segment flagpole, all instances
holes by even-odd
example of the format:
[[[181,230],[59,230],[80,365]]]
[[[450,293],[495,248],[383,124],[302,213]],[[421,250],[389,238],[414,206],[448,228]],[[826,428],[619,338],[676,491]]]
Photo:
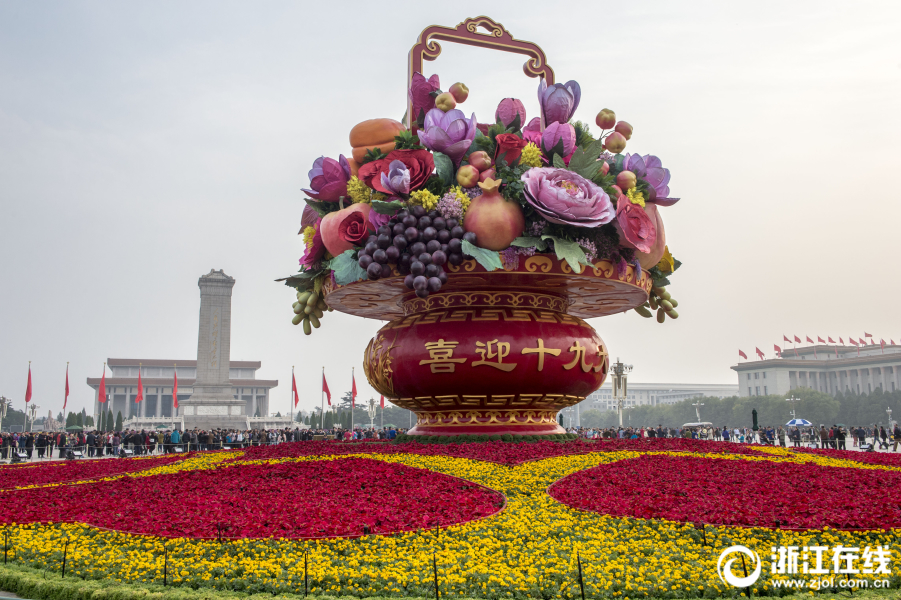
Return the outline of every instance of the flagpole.
[[[324,400],[325,396],[324,391],[325,384],[324,379],[324,365],[322,368],[321,394],[321,402],[320,425],[320,429],[324,429]]]
[[[293,422],[294,416],[293,412],[294,392],[294,387],[296,383],[294,377],[294,365],[292,365],[292,389],[289,395],[289,409],[288,414],[290,418],[290,422]]]
[[[353,419],[355,404],[355,386],[354,371],[355,367],[352,365],[352,401],[350,414],[351,416],[349,424],[349,428],[352,434],[354,430],[353,423]]]

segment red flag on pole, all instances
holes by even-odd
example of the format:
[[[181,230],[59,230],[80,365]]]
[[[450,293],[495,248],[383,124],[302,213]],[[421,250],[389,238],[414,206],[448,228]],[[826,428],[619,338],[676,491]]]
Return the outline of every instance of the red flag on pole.
[[[323,370],[322,381],[322,390],[325,394],[328,402],[328,405],[331,406],[331,399],[330,392]]]
[[[384,396],[382,395],[380,395],[380,408],[384,409]]]
[[[107,399],[106,396],[105,373],[105,362],[104,364],[103,371],[101,381],[98,390],[98,402],[102,403],[106,403]]]
[[[739,356],[747,360],[748,358],[746,354],[741,350],[739,348],[738,352]]]
[[[777,356],[780,356],[781,358],[781,348],[777,345],[774,344],[774,349],[777,354]]]
[[[852,338],[849,338],[850,343],[856,346],[859,345],[858,341]]]
[[[31,361],[29,361],[27,384],[25,399],[26,404],[31,400],[32,396],[32,380],[31,371],[30,367]]]
[[[821,343],[826,343],[825,339],[824,341],[820,336],[817,336],[817,341]]]
[[[800,338],[796,335],[794,335],[794,341],[797,343],[801,343],[801,342]]]
[[[299,400],[298,392],[295,378],[293,365],[292,367],[292,390],[294,397],[294,405],[295,409],[298,406]]]
[[[67,361],[67,366],[65,384],[65,392],[63,410],[65,411],[67,403],[67,399],[70,392],[68,378],[68,367],[69,363]]]
[[[759,348],[755,347],[756,354],[757,354],[760,359],[763,359],[765,355],[764,354]]]
[[[173,395],[173,404],[174,408],[178,408],[178,392],[177,369],[177,365],[175,365],[174,372]]]
[[[791,343],[791,341],[788,337],[783,334],[783,338],[785,342]]]
[[[839,338],[839,342],[842,346],[843,345],[845,344],[842,337]]]
[[[893,347],[895,344],[895,343],[893,339],[890,339],[890,343]]]
[[[880,343],[882,351],[883,355],[884,353],[885,342],[884,339],[880,339]]]
[[[140,403],[143,399],[143,394],[142,377],[141,373],[142,369],[141,365],[139,364],[138,389],[137,395],[135,399],[135,403]]]
[[[865,331],[865,337],[873,337],[872,334],[866,333]]]
[[[810,336],[806,336],[806,341],[810,343],[814,343]]]
[[[828,341],[828,342],[833,344],[836,343],[831,337],[827,337]]]
[[[352,367],[352,411],[354,407],[355,409],[355,399],[357,395],[357,390],[355,382],[354,372]]]
[[[865,339],[861,338],[862,339],[859,339],[860,344],[866,346],[868,345],[868,343]]]

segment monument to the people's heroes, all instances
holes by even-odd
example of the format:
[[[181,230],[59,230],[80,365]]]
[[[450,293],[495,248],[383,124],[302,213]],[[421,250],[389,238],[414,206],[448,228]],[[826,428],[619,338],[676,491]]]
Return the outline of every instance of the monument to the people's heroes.
[[[179,404],[179,415],[183,416],[186,429],[198,428],[203,429],[224,428],[245,429],[248,425],[245,402],[234,397],[229,379],[230,353],[231,297],[235,279],[227,275],[221,270],[211,270],[208,274],[201,276],[198,282],[201,298],[197,363],[197,373],[192,396]]]

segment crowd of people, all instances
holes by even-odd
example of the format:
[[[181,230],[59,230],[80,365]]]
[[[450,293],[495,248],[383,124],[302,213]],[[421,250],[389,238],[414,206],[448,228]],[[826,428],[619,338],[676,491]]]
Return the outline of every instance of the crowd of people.
[[[633,439],[667,437],[673,438],[677,437],[739,443],[756,443],[772,445],[800,447],[805,446],[817,448],[847,449],[849,437],[852,447],[866,449],[878,447],[888,450],[891,444],[894,453],[901,442],[901,425],[895,424],[893,429],[888,430],[883,426],[872,426],[868,427],[856,426],[848,428],[842,425],[799,427],[762,427],[756,431],[751,428],[740,428],[693,426],[676,429],[660,426],[656,427],[578,428],[569,428],[567,431],[588,439]]]
[[[59,458],[147,455],[200,450],[231,449],[298,441],[329,440],[349,441],[360,440],[391,440],[406,430],[391,426],[384,428],[275,429],[229,430],[170,430],[160,431],[134,430],[102,432],[96,431],[71,433],[51,432],[0,433],[0,459],[26,460],[52,458],[57,451]],[[901,439],[901,426],[897,424],[890,431],[881,426],[847,428],[839,425],[814,427],[763,427],[759,429],[697,426],[678,428],[662,427],[567,428],[568,432],[586,439],[690,438],[737,443],[756,443],[784,446],[847,449],[850,438],[851,448],[872,449],[878,447],[896,452]]]

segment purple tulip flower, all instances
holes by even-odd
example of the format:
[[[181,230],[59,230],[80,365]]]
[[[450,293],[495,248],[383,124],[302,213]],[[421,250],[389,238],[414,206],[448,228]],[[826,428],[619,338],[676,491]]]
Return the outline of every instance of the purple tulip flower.
[[[528,141],[531,142],[540,147],[542,139],[540,117],[535,117],[523,128],[523,138]]]
[[[468,121],[463,112],[456,109],[444,112],[436,108],[429,111],[426,115],[423,128],[419,133],[420,143],[434,152],[441,152],[449,157],[457,167],[471,145],[477,131],[477,121],[474,113]]]
[[[545,167],[528,169],[521,177],[525,185],[525,195],[527,200],[544,219],[553,223],[593,228],[611,222],[616,216],[616,210],[609,197],[601,187],[570,170]]]
[[[350,166],[344,155],[340,155],[337,161],[331,158],[321,157],[316,160],[308,174],[310,181],[310,189],[301,189],[310,197],[317,200],[335,202],[339,201],[340,197],[347,195],[347,183],[351,176]]]
[[[393,194],[397,195],[402,194],[409,194],[410,190],[410,172],[406,165],[400,160],[393,160],[389,165],[389,169],[388,174],[381,173],[381,182],[382,186]]]
[[[412,102],[413,112],[411,122],[416,123],[420,123],[425,114],[435,107],[435,92],[440,92],[439,76],[436,73],[427,79],[419,72],[415,72],[412,78],[409,91],[409,96]]]
[[[523,127],[526,122],[526,111],[523,104],[520,100],[513,98],[505,98],[499,104],[496,110],[495,117],[495,121],[501,121],[505,127],[509,127],[515,120],[518,115],[519,118],[519,130]]]
[[[678,202],[679,198],[668,198],[670,192],[668,185],[670,178],[670,171],[662,166],[662,161],[654,155],[641,155],[627,153],[623,161],[623,170],[631,171],[638,177],[646,181],[649,185],[648,191],[649,195],[649,201],[662,206],[670,206]]]
[[[575,81],[571,80],[562,85],[558,83],[548,87],[546,80],[542,78],[539,85],[538,94],[543,129],[555,122],[565,123],[571,119],[579,104],[581,93],[579,84]]]
[[[576,145],[576,133],[574,127],[568,123],[564,122],[554,122],[547,127],[542,134],[541,143],[541,149],[547,156],[551,156],[552,152],[562,149],[559,153],[561,158],[568,159],[573,152]]]

